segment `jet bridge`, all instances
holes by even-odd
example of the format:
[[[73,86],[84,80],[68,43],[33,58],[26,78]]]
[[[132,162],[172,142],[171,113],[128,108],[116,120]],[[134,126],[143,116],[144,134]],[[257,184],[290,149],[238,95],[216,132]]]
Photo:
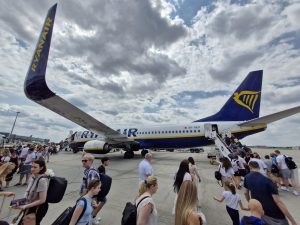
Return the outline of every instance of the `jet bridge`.
[[[229,154],[232,154],[232,152],[223,139],[219,133],[217,124],[213,124],[207,123],[208,124],[204,124],[205,136],[205,137],[213,140],[217,148],[213,151],[208,153],[208,157],[210,158],[214,158],[218,157],[219,158],[226,157],[230,159]]]

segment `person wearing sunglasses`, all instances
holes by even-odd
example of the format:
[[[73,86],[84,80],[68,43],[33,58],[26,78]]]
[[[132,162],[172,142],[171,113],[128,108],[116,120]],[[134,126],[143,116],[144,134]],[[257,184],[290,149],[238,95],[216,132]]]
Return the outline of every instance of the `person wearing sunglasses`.
[[[95,157],[91,154],[88,153],[84,155],[82,160],[82,166],[85,168],[84,173],[83,179],[80,190],[80,194],[83,195],[87,193],[87,189],[88,183],[93,180],[100,180],[100,178],[99,174],[95,168],[93,166],[94,158]]]

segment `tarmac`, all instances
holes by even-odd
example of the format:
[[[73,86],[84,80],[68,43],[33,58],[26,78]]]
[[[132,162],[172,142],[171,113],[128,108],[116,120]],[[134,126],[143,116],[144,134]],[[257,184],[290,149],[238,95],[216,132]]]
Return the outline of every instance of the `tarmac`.
[[[174,217],[171,213],[174,201],[175,195],[173,191],[173,179],[174,175],[178,169],[180,161],[190,156],[194,157],[197,166],[201,177],[202,181],[198,186],[198,194],[200,202],[202,206],[201,210],[205,214],[208,225],[215,225],[220,224],[227,225],[231,225],[232,223],[226,211],[225,203],[219,203],[213,200],[213,196],[220,196],[223,190],[216,182],[214,175],[217,165],[211,165],[207,157],[207,153],[167,152],[153,152],[153,167],[155,176],[158,178],[158,192],[153,196],[158,212],[158,225],[167,225],[174,224]],[[107,174],[112,177],[113,181],[107,202],[98,216],[101,217],[100,225],[120,225],[123,211],[126,202],[134,200],[138,192],[138,164],[142,159],[138,151],[134,159],[123,159],[123,155],[120,151],[105,155],[111,158],[111,163],[107,169]],[[51,156],[50,161],[46,167],[55,171],[55,176],[65,177],[68,181],[68,186],[64,198],[60,203],[50,204],[48,212],[41,224],[44,225],[50,225],[66,208],[75,204],[76,200],[79,196],[79,190],[83,175],[83,170],[81,160],[81,153],[74,154],[70,152],[61,152],[56,155]],[[287,192],[279,191],[279,194],[296,220],[300,221],[300,212],[298,207],[300,198],[293,195]],[[6,198],[0,213],[0,219],[10,222],[13,217],[18,213],[18,210],[13,210],[8,207],[11,198]],[[16,198],[23,197],[25,190],[25,186],[12,187],[5,190],[16,192]],[[294,160],[299,163],[300,159],[300,150],[283,151],[283,153],[294,157]],[[242,189],[237,191],[241,195],[243,204],[247,205],[246,201],[243,194],[244,190]],[[254,149],[263,154],[268,154],[273,150]],[[244,215],[249,215],[249,212],[240,210],[240,218]],[[14,185],[19,177],[16,173],[11,184]],[[97,168],[100,164],[100,160],[96,159],[94,164]],[[0,208],[2,201],[0,196]]]

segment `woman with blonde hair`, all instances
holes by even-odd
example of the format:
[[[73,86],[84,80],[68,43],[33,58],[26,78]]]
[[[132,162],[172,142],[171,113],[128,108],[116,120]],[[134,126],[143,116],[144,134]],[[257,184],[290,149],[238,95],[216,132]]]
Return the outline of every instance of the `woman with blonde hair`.
[[[203,224],[203,220],[200,215],[196,211],[198,203],[197,190],[196,185],[191,181],[184,181],[182,184],[178,193],[178,196],[176,204],[175,215],[175,225],[201,225]]]
[[[157,192],[158,186],[157,180],[154,176],[150,176],[145,180],[140,183],[139,196],[136,197],[135,203],[137,207],[137,225],[153,225],[157,224],[157,212],[152,196],[154,194]]]
[[[4,164],[0,166],[0,191],[3,191],[2,188],[3,183],[5,183],[5,179],[7,175],[11,173],[15,167],[15,165],[13,163],[8,162],[4,163]]]

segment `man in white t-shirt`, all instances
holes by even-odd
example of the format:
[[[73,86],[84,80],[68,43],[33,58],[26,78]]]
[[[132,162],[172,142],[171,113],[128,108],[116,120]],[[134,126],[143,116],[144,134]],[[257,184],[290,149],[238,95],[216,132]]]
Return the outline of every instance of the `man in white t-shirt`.
[[[251,158],[248,163],[251,161],[254,161],[258,163],[260,170],[259,172],[265,176],[267,176],[266,172],[267,168],[267,166],[261,158],[260,160],[260,156],[256,153],[253,153],[254,157],[255,158]]]
[[[36,156],[34,152],[34,147],[32,146],[28,149],[28,153],[24,162],[20,169],[20,177],[19,182],[14,186],[22,185],[26,186],[28,185],[29,177],[30,173],[31,175],[31,164],[36,158]],[[26,177],[25,183],[22,184],[22,181],[25,175],[25,179]]]
[[[145,159],[140,162],[138,167],[139,175],[139,182],[146,180],[148,176],[153,176],[153,169],[151,163],[152,159],[152,155],[151,153],[147,153],[145,156]]]
[[[28,153],[29,147],[31,145],[28,144],[27,146],[23,147],[19,156],[19,158],[21,161],[21,162],[25,161],[26,157]]]
[[[281,178],[284,186],[281,186],[281,189],[285,191],[289,191],[289,179],[293,180],[293,175],[291,170],[287,167],[287,165],[285,161],[285,156],[281,154],[282,153],[278,150],[276,150],[274,151],[277,156],[276,157],[276,162],[279,169]],[[297,191],[294,188],[293,193],[293,194],[297,196],[299,195]]]

